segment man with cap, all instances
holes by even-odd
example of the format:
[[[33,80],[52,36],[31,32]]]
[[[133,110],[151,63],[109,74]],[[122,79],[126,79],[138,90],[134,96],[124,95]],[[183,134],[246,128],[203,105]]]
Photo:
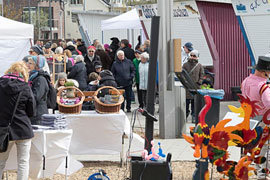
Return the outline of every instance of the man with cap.
[[[249,98],[252,101],[257,101],[257,103],[256,103],[259,107],[258,111],[258,115],[257,119],[261,118],[268,109],[269,109],[270,105],[270,88],[268,83],[267,82],[268,79],[270,74],[270,57],[264,56],[259,56],[258,60],[254,74],[251,74],[242,82],[241,87],[242,95]],[[265,173],[263,173],[264,168],[266,168],[266,163],[265,163],[261,165],[256,165],[257,172],[257,176],[258,180],[270,180],[270,178],[269,177],[265,178]],[[260,155],[261,156],[265,156],[268,149],[267,145],[266,144],[262,149]],[[264,127],[266,125],[262,122],[261,121],[260,126]],[[269,159],[268,161],[268,166],[269,164]]]
[[[95,54],[96,48],[93,46],[89,46],[88,48],[88,52],[86,56],[84,57],[84,61],[86,65],[87,73],[87,77],[91,72],[95,72],[95,63],[99,62],[101,66],[102,64],[99,56]]]
[[[189,54],[194,48],[193,49],[193,44],[190,42],[189,42],[185,43],[185,45],[181,48],[182,54],[181,52],[182,56],[182,67],[188,60]]]
[[[50,43],[46,43],[44,47],[44,55],[47,60],[48,60],[48,59],[52,61],[53,59],[54,52],[51,50],[51,44]]]
[[[199,89],[202,84],[203,80],[204,73],[204,69],[202,65],[198,62],[199,58],[199,52],[195,49],[190,52],[188,60],[183,66],[183,70],[184,68],[189,74],[194,83],[196,84],[198,89]],[[188,90],[186,90],[186,118],[188,117],[190,113],[189,106],[191,103],[191,111],[192,119],[192,123],[195,123],[194,101],[194,97],[190,94]]]
[[[45,58],[43,55],[44,54],[43,51],[39,46],[35,45],[31,47],[29,51],[29,54],[32,56],[43,56]],[[43,68],[42,69],[49,74],[50,74],[50,71],[47,61],[45,61],[45,64]]]

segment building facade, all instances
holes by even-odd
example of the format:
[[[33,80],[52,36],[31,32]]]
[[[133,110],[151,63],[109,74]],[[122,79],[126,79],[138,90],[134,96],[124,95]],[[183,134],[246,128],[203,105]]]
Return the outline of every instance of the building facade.
[[[106,1],[100,0],[90,0],[92,1],[86,0],[67,0],[67,1],[64,6],[65,12],[65,18],[64,16],[65,23],[65,39],[73,39],[81,38],[81,37],[78,26],[77,21],[76,15],[73,13],[71,12],[80,11],[92,11],[105,12],[109,12],[110,10],[110,6]]]

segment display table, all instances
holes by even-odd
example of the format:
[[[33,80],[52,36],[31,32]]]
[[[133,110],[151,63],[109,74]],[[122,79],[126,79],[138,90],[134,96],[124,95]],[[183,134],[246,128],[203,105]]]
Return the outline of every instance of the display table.
[[[114,154],[123,152],[122,136],[125,134],[129,136],[130,132],[130,123],[128,118],[125,113],[121,110],[119,114],[100,114],[95,111],[82,111],[82,113],[77,115],[65,115],[68,123],[68,128],[73,129],[73,134],[71,142],[70,150],[70,154],[75,155],[105,154]]]
[[[73,132],[71,128],[68,130],[46,130],[42,131],[40,130],[34,131],[34,137],[32,141],[30,156],[30,170],[29,175],[32,179],[36,179],[44,177],[52,177],[55,173],[59,173],[69,175],[75,172],[84,166],[81,163],[69,158],[69,149]],[[16,146],[14,145],[10,153],[5,169],[10,170],[17,169],[17,157]]]

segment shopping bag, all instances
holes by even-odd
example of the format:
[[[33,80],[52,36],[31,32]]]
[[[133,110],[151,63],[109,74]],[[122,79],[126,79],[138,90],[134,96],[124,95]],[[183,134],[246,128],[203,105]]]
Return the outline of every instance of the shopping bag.
[[[0,127],[0,153],[6,152],[8,148],[9,140],[9,127]]]

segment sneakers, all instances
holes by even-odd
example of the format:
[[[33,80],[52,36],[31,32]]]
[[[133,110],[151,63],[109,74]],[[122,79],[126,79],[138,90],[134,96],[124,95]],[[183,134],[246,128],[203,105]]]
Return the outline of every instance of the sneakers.
[[[128,108],[127,112],[131,112],[130,108],[129,110]]]

